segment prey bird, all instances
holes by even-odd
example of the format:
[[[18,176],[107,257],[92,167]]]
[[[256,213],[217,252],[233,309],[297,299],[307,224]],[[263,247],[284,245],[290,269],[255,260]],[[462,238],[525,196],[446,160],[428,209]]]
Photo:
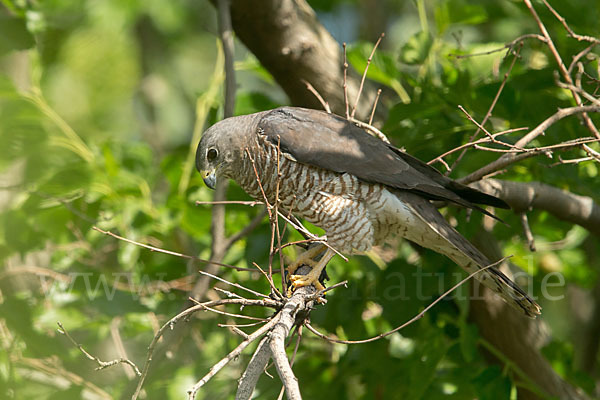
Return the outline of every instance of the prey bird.
[[[320,111],[293,107],[283,107],[278,109],[225,119],[210,127],[203,135],[197,149],[196,164],[206,185],[214,189],[217,176],[234,179],[249,195],[262,202],[264,196],[271,205],[278,199],[278,209],[289,211],[325,230],[328,247],[322,244],[310,248],[299,256],[288,268],[292,286],[296,288],[312,284],[320,290],[319,277],[324,267],[335,254],[334,249],[345,253],[364,252],[396,235],[445,255],[470,273],[489,265],[490,261],[446,221],[430,201],[440,200],[488,213],[477,204],[509,208],[504,201],[461,184],[440,174],[436,169],[371,135],[353,123],[339,116]],[[540,313],[540,307],[519,287],[494,266],[477,274],[476,278],[499,295],[510,305],[531,318]],[[292,275],[300,265],[309,265],[313,269],[306,275]]]

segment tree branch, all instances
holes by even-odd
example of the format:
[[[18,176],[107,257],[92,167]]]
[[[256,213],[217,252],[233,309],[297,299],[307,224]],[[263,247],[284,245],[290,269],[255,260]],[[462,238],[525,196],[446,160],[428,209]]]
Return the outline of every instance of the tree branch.
[[[313,301],[311,299],[316,290],[311,286],[297,289],[281,311],[279,320],[270,333],[270,347],[274,363],[287,394],[287,398],[291,400],[299,400],[301,397],[298,381],[293,372],[289,363],[285,349],[285,340],[296,321],[297,314],[303,311],[309,311],[312,307]],[[307,267],[302,267],[296,272],[299,274],[304,274],[311,270]]]
[[[586,112],[600,112],[600,106],[577,106],[559,110],[550,117],[545,120],[522,138],[516,142],[514,146],[519,148],[523,148],[533,140],[544,133],[552,125],[565,117]],[[457,180],[459,183],[468,184],[476,181],[521,159],[530,157],[531,153],[507,153],[500,157],[496,160],[475,171],[467,176]]]
[[[238,389],[236,395],[235,400],[250,400],[259,378],[264,371],[271,356],[271,351],[269,345],[269,338],[265,337],[259,344],[250,361],[246,369],[239,380]]]
[[[595,235],[600,236],[600,205],[591,198],[570,193],[540,182],[517,182],[493,179],[488,179],[471,184],[470,186],[500,198],[509,204],[514,211],[524,211],[532,208],[547,211],[559,219],[579,225],[585,228]]]
[[[233,2],[231,7],[232,23],[238,38],[248,47],[284,90],[292,103],[298,106],[320,109],[321,104],[306,87],[304,82],[308,82],[322,95],[336,114],[343,115],[345,107],[342,87],[343,77],[341,46],[321,24],[317,19],[315,13],[305,0],[246,0]],[[358,119],[368,119],[370,110],[376,96],[376,87],[366,81],[362,96],[357,108]],[[351,100],[357,97],[360,80],[358,74],[348,72],[348,93]],[[378,107],[378,115],[384,115],[384,107]]]

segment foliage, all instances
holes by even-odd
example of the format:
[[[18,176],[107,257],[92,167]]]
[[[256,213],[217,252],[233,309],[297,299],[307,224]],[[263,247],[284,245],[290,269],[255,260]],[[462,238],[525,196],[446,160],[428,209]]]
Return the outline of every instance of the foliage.
[[[62,399],[129,397],[136,381],[122,365],[99,371],[57,329],[57,320],[91,353],[105,360],[121,357],[116,343],[122,342],[129,358],[142,365],[155,330],[184,307],[188,292],[203,265],[148,250],[101,234],[93,226],[151,245],[208,259],[210,252],[210,207],[194,204],[212,197],[193,168],[193,135],[222,117],[223,56],[215,37],[216,19],[211,5],[204,1],[43,1],[3,0],[0,9],[0,337],[0,398]],[[376,53],[368,77],[392,89],[389,116],[383,129],[393,142],[426,161],[467,141],[476,128],[456,106],[463,105],[476,120],[482,121],[514,56],[505,51],[477,57],[455,57],[494,49],[538,28],[523,5],[515,1],[418,0],[396,8],[393,15],[415,29],[409,37],[387,33],[387,50]],[[487,345],[468,318],[468,303],[457,295],[433,308],[423,319],[386,339],[363,345],[330,344],[305,332],[294,369],[306,398],[512,399],[517,383],[529,385],[508,362],[503,369],[488,363],[483,355]],[[385,264],[378,256],[334,260],[327,269],[332,282],[349,279],[349,289],[337,289],[310,315],[314,326],[343,338],[355,339],[376,335],[408,320],[463,276],[448,259],[402,244],[379,255],[393,254]],[[581,370],[577,358],[585,350],[577,340],[579,322],[570,310],[585,306],[564,298],[568,288],[588,296],[598,284],[598,240],[585,231],[534,209],[528,217],[540,251],[529,254],[516,214],[500,213],[510,226],[497,225],[493,232],[516,263],[534,276],[533,292],[540,297],[546,272],[561,272],[567,284],[551,290],[557,301],[541,301],[555,337],[543,352],[561,376],[591,393],[598,378]],[[526,39],[488,126],[493,131],[535,125],[558,108],[574,105],[571,95],[554,84],[552,56],[536,41]],[[203,312],[187,322],[186,333],[172,355],[151,366],[152,376],[144,386],[149,398],[180,398],[212,365],[239,343],[237,336],[216,325],[233,319]],[[545,182],[599,200],[598,162],[554,165],[556,158],[534,157],[508,169],[502,179]],[[287,102],[266,71],[238,45],[236,63],[239,85],[236,113],[243,114],[271,108]],[[265,222],[231,249],[224,262],[242,267],[267,263],[270,230]],[[600,8],[596,2],[578,1],[555,5],[577,33],[596,34]],[[233,399],[237,379],[247,364],[246,355],[229,366],[207,385],[198,398]],[[587,45],[568,38],[559,22],[540,5],[535,4],[566,60]],[[547,145],[586,135],[578,119],[569,118],[549,129],[535,145]],[[496,158],[494,153],[469,150],[450,176],[461,177]],[[229,235],[245,227],[260,210],[237,205],[228,207],[226,230]],[[268,294],[268,286],[259,273],[224,270],[221,276]],[[349,61],[361,71],[373,45],[358,41],[350,46]],[[479,216],[469,221],[460,212],[449,210],[467,237],[477,235]],[[278,380],[262,379],[258,387],[260,398],[276,398],[280,388]],[[357,7],[355,1],[318,2],[314,6],[334,13],[338,6]],[[586,58],[586,73],[597,78],[598,52]],[[236,185],[230,185],[228,199],[248,199]],[[574,149],[562,158],[583,157],[583,152]],[[518,133],[504,138],[516,142]]]

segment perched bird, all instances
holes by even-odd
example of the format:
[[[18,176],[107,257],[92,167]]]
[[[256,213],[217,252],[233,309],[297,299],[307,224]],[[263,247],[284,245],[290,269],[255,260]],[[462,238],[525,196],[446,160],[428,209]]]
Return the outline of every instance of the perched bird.
[[[278,199],[278,207],[325,229],[328,246],[322,245],[311,248],[301,255],[288,269],[293,287],[311,285],[322,288],[318,280],[322,270],[335,253],[330,247],[342,252],[364,252],[396,235],[447,256],[470,273],[489,265],[490,261],[444,219],[430,200],[441,200],[486,212],[476,203],[509,209],[504,201],[461,184],[440,174],[436,169],[371,135],[342,117],[316,110],[291,107],[281,108],[223,120],[210,127],[203,135],[196,152],[196,165],[208,187],[214,188],[217,176],[234,179],[249,195],[260,201],[266,197],[271,205]],[[476,278],[501,296],[507,303],[531,318],[540,313],[540,307],[521,289],[494,266],[477,274]],[[296,268],[303,264],[314,267],[308,275],[292,275]],[[324,253],[318,262],[313,260]]]

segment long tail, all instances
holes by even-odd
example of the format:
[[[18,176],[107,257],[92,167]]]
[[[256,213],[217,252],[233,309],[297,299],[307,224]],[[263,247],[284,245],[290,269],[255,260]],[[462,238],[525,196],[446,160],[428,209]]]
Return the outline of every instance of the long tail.
[[[447,256],[468,272],[470,273],[492,264],[479,250],[451,226],[432,204],[419,196],[406,192],[399,192],[398,196],[403,202],[411,207],[415,215],[423,222],[422,226],[428,231],[415,234],[406,234],[406,238],[420,245],[431,249]],[[510,279],[496,268],[492,267],[474,276],[480,281],[503,298],[512,307],[533,318],[540,313],[541,307]]]

